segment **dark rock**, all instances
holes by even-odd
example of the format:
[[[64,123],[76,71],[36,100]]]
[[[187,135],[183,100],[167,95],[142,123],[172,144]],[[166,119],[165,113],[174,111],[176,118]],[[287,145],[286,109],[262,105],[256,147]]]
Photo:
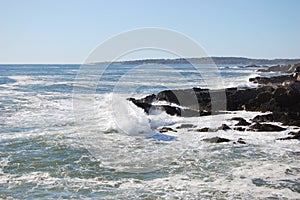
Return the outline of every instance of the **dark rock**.
[[[295,136],[300,135],[300,131],[296,132],[291,132],[287,134],[289,135],[294,135]]]
[[[294,72],[300,65],[300,63],[296,63],[294,64],[284,65],[280,65],[272,66],[267,69],[260,69],[257,71],[262,72],[275,72],[290,73]]]
[[[241,121],[240,121],[236,124],[234,125],[237,126],[247,126],[252,124],[250,123],[245,120]]]
[[[289,135],[292,135],[284,138],[279,138],[276,140],[287,140],[296,139],[300,140],[300,131],[298,132],[290,132]]]
[[[267,114],[265,115],[258,115],[251,120],[254,122],[274,122],[274,118],[273,114]]]
[[[144,102],[147,103],[152,103],[155,99],[156,101],[156,95],[154,94],[150,95],[149,95],[144,98]]]
[[[181,109],[177,107],[168,105],[164,105],[160,106],[156,106],[155,109],[162,110],[164,110],[167,114],[172,115],[182,116],[181,115]]]
[[[149,103],[145,103],[143,100],[139,100],[132,98],[128,98],[127,100],[131,101],[133,103],[138,107],[142,108],[144,111],[145,112],[148,114],[149,114],[150,108],[153,106]]]
[[[250,130],[258,132],[278,132],[286,130],[287,129],[276,125],[268,124],[261,124],[257,122],[255,124],[249,127],[250,129]]]
[[[263,117],[258,117],[253,119],[254,122],[276,121],[281,122],[285,125],[291,125],[300,126],[300,82],[292,75],[286,75],[282,76],[265,78],[261,77],[252,78],[251,80],[263,85],[256,88],[241,89],[233,88],[228,88],[224,90],[212,90],[197,88],[178,90],[168,90],[160,92],[156,95],[153,94],[141,99],[130,98],[129,100],[149,114],[150,110],[161,110],[171,115],[190,117],[202,116],[221,113],[226,109],[232,111],[238,110],[257,111],[267,112],[268,111],[273,113],[273,118]],[[152,101],[165,101],[167,105],[153,105]],[[250,125],[246,120],[237,120],[239,121],[237,125]],[[212,99],[214,103],[214,110],[212,113]],[[297,66],[296,71],[300,71],[300,66]],[[225,107],[224,98],[226,98],[226,108]],[[212,97],[218,97],[213,99]]]
[[[241,131],[245,131],[247,129],[243,127],[235,127],[234,130]]]
[[[266,85],[278,84],[282,84],[286,82],[295,81],[295,78],[291,75],[280,75],[282,76],[270,77],[260,77],[250,78],[249,81],[255,83]]]
[[[299,128],[300,124],[300,112],[276,112],[274,113],[275,119],[276,121],[280,121],[281,122],[285,125],[298,126]]]
[[[265,66],[261,66],[253,64],[253,65],[239,66],[241,68],[258,68],[267,67]]]
[[[189,128],[195,128],[196,126],[192,124],[181,124],[180,126],[176,127],[176,129]]]
[[[237,143],[242,144],[246,144],[246,142],[241,138],[240,137],[237,141]]]
[[[216,130],[230,130],[231,129],[228,125],[224,124],[222,124],[221,127],[220,127]]]
[[[169,127],[163,127],[158,131],[161,133],[167,132],[170,131],[177,132],[177,131]]]
[[[235,117],[230,120],[233,120],[238,121],[237,125],[236,123],[235,126],[247,126],[252,124],[248,122],[243,118],[239,117]]]
[[[205,128],[196,129],[195,131],[200,132],[208,132],[212,130],[207,127],[203,127]]]
[[[240,117],[234,117],[229,120],[231,120],[240,121],[245,119],[241,117]]]
[[[203,141],[211,143],[217,143],[230,142],[230,140],[225,138],[215,137],[211,137],[213,138],[209,138],[203,139]]]

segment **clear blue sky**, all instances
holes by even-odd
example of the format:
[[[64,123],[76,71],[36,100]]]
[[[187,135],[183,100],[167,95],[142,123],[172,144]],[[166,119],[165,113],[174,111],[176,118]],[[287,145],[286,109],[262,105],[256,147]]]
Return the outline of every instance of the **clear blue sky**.
[[[210,56],[241,56],[255,58],[300,58],[300,0],[208,0],[204,1],[196,0],[94,0],[0,0],[0,63],[81,63],[96,46],[112,36],[124,31],[142,27],[161,27],[175,30],[190,36],[203,46]]]

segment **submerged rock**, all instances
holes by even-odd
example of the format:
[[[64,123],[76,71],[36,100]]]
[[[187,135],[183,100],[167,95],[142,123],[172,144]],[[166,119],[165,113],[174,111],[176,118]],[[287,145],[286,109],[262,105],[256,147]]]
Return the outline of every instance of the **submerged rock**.
[[[181,125],[176,127],[176,129],[189,128],[195,128],[196,126],[192,124],[181,124]]]
[[[211,137],[213,138],[209,138],[203,139],[203,141],[211,143],[218,143],[228,142],[232,141],[226,138],[216,137]]]
[[[197,129],[194,131],[201,132],[207,132],[212,131],[210,128],[206,127],[198,129]]]
[[[161,133],[167,132],[170,131],[177,132],[177,130],[175,130],[169,127],[163,127],[158,131]]]

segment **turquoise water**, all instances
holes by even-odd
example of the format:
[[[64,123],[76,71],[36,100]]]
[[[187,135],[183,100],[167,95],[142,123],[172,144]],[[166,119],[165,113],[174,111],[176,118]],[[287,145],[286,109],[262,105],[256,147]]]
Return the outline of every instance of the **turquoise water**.
[[[249,119],[258,113],[238,112],[222,116],[184,119],[167,116],[162,113],[147,116],[126,101],[115,102],[110,100],[116,92],[124,92],[126,97],[143,95],[160,91],[167,88],[187,88],[195,86],[205,87],[205,83],[199,73],[187,65],[174,66],[167,68],[152,66],[150,72],[135,69],[136,66],[118,64],[108,68],[98,82],[93,94],[93,114],[82,114],[74,113],[74,87],[79,69],[80,65],[0,65],[0,198],[30,199],[35,198],[47,199],[52,198],[135,199],[270,199],[300,199],[300,152],[299,141],[276,141],[275,139],[284,135],[293,127],[282,133],[260,133],[225,131],[210,133],[200,133],[183,129],[173,134],[177,139],[173,141],[157,141],[145,136],[123,133],[120,127],[132,133],[138,130],[148,134],[155,132],[157,127],[166,126],[175,127],[184,123],[193,123],[199,128],[205,126],[218,126],[224,122],[231,125],[228,119],[238,115]],[[220,66],[219,71],[225,86],[250,86],[246,80],[251,76],[256,75],[255,69],[244,69]],[[201,141],[205,137],[218,135],[234,140],[240,137],[244,138],[248,145],[220,144],[208,144]],[[124,108],[129,106],[136,113],[127,119],[117,116]],[[79,91],[86,91],[83,86]],[[134,88],[133,92],[127,88]]]

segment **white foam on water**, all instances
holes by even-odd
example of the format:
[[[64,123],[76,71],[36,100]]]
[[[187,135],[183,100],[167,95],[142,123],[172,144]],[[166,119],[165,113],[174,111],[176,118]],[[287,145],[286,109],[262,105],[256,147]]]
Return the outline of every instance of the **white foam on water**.
[[[159,111],[147,115],[139,108],[124,98],[119,99],[111,93],[92,95],[92,99],[82,103],[92,103],[91,113],[82,113],[79,119],[73,116],[72,97],[68,94],[49,92],[45,94],[34,94],[13,90],[14,86],[32,84],[44,84],[48,85],[67,82],[44,81],[28,76],[9,76],[18,83],[6,84],[6,90],[0,90],[0,94],[14,100],[17,106],[9,108],[11,112],[5,112],[0,118],[2,128],[12,131],[0,134],[0,141],[7,145],[11,145],[25,138],[29,142],[39,138],[50,148],[56,145],[65,147],[62,152],[68,151],[72,154],[72,149],[89,149],[92,155],[88,154],[80,156],[96,157],[102,166],[111,169],[110,178],[103,176],[92,178],[79,175],[74,177],[68,176],[67,170],[56,176],[46,171],[27,172],[25,168],[19,174],[9,171],[16,158],[12,156],[2,157],[0,161],[0,183],[12,191],[25,187],[28,182],[34,187],[26,192],[54,190],[60,188],[66,192],[70,191],[74,195],[85,189],[90,189],[90,193],[97,193],[105,194],[107,198],[150,198],[217,199],[252,199],[259,198],[300,199],[299,193],[288,188],[294,183],[299,184],[300,175],[296,170],[300,165],[298,160],[300,151],[299,140],[281,141],[276,138],[286,137],[288,132],[292,131],[294,127],[287,127],[288,130],[280,132],[241,132],[232,130],[201,133],[195,129],[206,127],[215,129],[224,124],[233,126],[238,122],[229,120],[233,117],[242,117],[249,121],[261,112],[236,111],[221,115],[186,118],[171,116]],[[168,135],[175,136],[176,140],[166,141],[159,141],[149,137],[160,128],[166,126],[172,128],[178,132],[167,132]],[[75,171],[96,173],[104,169],[95,167],[78,168],[72,169],[73,163],[65,163],[61,167]],[[207,143],[201,140],[215,136],[227,138],[232,142],[221,144],[215,144]],[[226,84],[236,86],[240,83],[244,84],[249,77],[228,78]],[[191,128],[176,129],[183,124],[192,124],[197,127]],[[22,157],[26,150],[19,152],[12,152],[8,154]],[[243,138],[247,144],[232,144],[239,138]],[[79,165],[85,163],[83,158],[73,162]],[[254,184],[257,179],[263,181],[262,185]],[[145,173],[149,178],[141,178]],[[289,187],[282,185],[290,183]],[[7,154],[3,152],[0,156]]]
[[[119,130],[129,135],[139,135],[144,134],[148,135],[152,133],[152,130],[150,126],[149,119],[145,112],[140,108],[139,108],[129,101],[121,97],[114,95],[113,103],[112,108],[113,106],[114,116],[114,121],[117,125]]]

